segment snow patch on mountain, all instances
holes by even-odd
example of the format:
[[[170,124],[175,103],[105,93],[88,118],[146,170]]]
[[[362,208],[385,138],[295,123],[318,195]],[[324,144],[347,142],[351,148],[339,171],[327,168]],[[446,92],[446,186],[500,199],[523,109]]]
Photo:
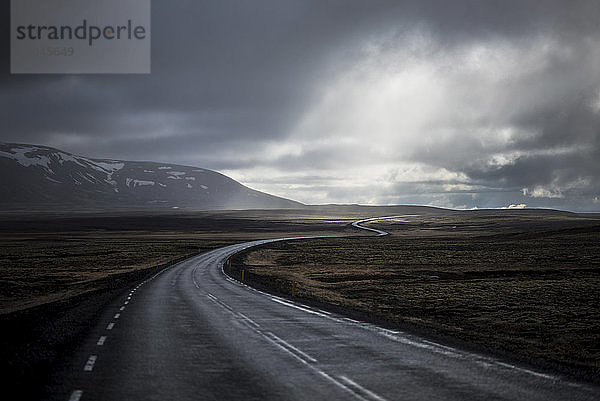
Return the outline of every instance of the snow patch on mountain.
[[[154,186],[155,182],[154,181],[150,181],[134,179],[127,177],[126,180],[126,186],[132,188],[134,188],[140,186]]]
[[[62,165],[66,162],[72,162],[82,167],[86,168],[90,167],[95,168],[92,162],[88,160],[81,158],[77,158],[71,155],[65,153],[60,152],[52,154],[52,156],[55,156],[58,160],[58,164]],[[81,162],[81,160],[85,160],[85,164]]]
[[[91,162],[105,171],[112,173],[113,173],[122,169],[126,165],[122,162],[118,161],[97,161],[95,160]]]
[[[20,164],[25,167],[35,166],[39,166],[45,168],[46,170],[50,170],[49,165],[51,161],[47,156],[43,155],[37,155],[29,156],[26,154],[30,154],[40,149],[36,147],[10,147],[10,152],[0,151],[0,155],[15,160]]]

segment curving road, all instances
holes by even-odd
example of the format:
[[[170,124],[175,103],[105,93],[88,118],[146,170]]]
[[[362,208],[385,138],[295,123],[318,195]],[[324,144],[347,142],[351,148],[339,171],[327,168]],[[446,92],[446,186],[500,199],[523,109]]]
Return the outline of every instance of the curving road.
[[[51,399],[63,400],[439,400],[591,400],[599,398],[600,390],[592,385],[573,382],[554,375],[523,368],[500,360],[435,343],[406,333],[384,329],[300,304],[252,289],[224,275],[222,268],[227,257],[248,247],[277,240],[265,240],[224,247],[189,259],[137,285],[110,306],[69,363],[57,371],[54,383],[49,389]]]

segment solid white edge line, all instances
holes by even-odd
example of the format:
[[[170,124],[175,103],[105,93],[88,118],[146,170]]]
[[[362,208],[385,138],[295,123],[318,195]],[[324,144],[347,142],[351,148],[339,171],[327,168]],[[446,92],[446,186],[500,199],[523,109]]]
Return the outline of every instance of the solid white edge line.
[[[550,375],[530,370],[525,368],[521,368],[517,366],[502,362],[496,360],[496,364],[505,367],[509,369],[518,371],[536,376],[550,380],[557,380],[559,379],[555,376]]]
[[[327,314],[319,312],[306,308],[295,305],[291,303],[280,300],[275,298],[271,298],[272,301],[276,302],[289,307],[304,311],[305,312],[317,315],[324,317],[329,317],[329,314]]]

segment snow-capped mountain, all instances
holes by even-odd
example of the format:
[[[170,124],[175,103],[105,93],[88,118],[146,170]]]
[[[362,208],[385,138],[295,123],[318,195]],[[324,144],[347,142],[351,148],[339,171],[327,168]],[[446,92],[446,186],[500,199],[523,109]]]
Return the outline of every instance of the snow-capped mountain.
[[[290,208],[303,206],[299,203],[253,190],[219,173],[201,168],[161,163],[95,159],[78,156],[51,147],[0,142],[0,206],[3,210],[52,208],[57,209],[154,209],[159,208],[224,209],[273,208]]]

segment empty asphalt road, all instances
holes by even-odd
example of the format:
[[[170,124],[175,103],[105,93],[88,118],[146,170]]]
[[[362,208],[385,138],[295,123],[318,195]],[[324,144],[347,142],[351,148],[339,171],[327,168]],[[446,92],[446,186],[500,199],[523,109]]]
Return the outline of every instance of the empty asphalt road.
[[[250,246],[269,241],[257,241],[219,249],[188,259],[137,285],[108,307],[72,359],[57,371],[53,382],[48,389],[51,399],[62,400],[429,400],[598,400],[600,390],[593,385],[574,382],[553,374],[514,365],[509,362],[435,343],[410,334],[377,327],[257,291],[227,277],[222,270],[224,261],[232,254]]]

